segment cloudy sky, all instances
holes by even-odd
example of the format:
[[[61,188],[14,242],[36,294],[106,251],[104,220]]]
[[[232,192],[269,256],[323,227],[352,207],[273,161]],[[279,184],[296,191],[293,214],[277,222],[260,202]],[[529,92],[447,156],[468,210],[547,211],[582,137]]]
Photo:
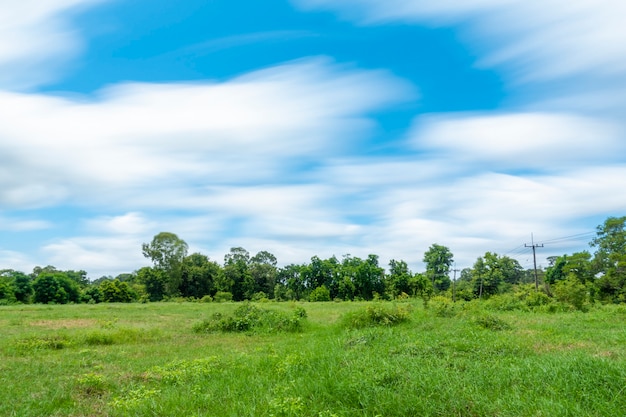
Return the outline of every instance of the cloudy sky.
[[[150,263],[141,255],[141,245],[162,230],[176,233],[196,250],[220,262],[231,246],[242,246],[253,253],[264,249],[277,255],[280,264],[307,262],[312,257],[379,254],[383,265],[393,258],[406,260],[414,271],[421,271],[423,254],[433,242],[450,247],[459,268],[467,267],[487,251],[509,255],[532,268],[531,236],[545,247],[538,250],[538,263],[546,265],[545,257],[587,249],[596,226],[609,216],[626,215],[626,24],[626,3],[621,0],[345,0],[188,0],[181,2],[158,0],[0,0],[0,266],[29,272],[36,264],[86,270],[91,278],[133,271]]]

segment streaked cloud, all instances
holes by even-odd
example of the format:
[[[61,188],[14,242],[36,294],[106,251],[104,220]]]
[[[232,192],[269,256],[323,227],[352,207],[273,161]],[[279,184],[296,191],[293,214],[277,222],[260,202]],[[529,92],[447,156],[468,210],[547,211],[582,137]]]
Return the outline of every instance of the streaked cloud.
[[[328,9],[337,11],[347,18],[355,20],[363,24],[383,24],[393,22],[413,23],[440,26],[461,26],[461,36],[474,47],[481,56],[480,61],[487,66],[504,65],[513,75],[515,79],[553,79],[559,77],[587,74],[598,76],[619,76],[626,68],[626,44],[618,40],[626,38],[626,30],[622,17],[626,12],[626,3],[619,0],[549,0],[538,3],[521,0],[472,0],[460,1],[392,0],[385,2],[373,0],[349,0],[338,2],[327,0],[293,0],[294,3],[306,9]]]
[[[449,115],[443,114],[420,117],[415,122],[411,140],[415,148],[443,154],[453,159],[470,164],[480,164],[483,168],[516,170],[525,169],[559,170],[567,167],[620,161],[626,152],[626,145],[622,139],[624,132],[622,127],[610,121],[571,114],[529,112],[525,113],[495,114],[491,113],[481,115],[463,114]]]
[[[91,6],[104,0],[23,0],[19,1],[3,0],[0,5],[2,12],[0,16],[0,89],[18,90],[27,89],[55,78],[68,59],[80,51],[82,44],[81,36],[70,25],[69,18],[83,7]]]
[[[410,86],[385,72],[344,69],[322,59],[311,59],[260,71],[219,84],[128,84],[112,87],[102,92],[96,100],[84,101],[31,94],[0,92],[0,151],[8,162],[3,169],[12,172],[1,179],[0,203],[9,207],[42,206],[89,197],[94,192],[121,193],[125,190],[142,188],[147,193],[156,183],[161,187],[191,181],[198,184],[275,182],[287,164],[300,161],[313,161],[325,154],[341,154],[353,148],[360,137],[367,136],[374,122],[366,113],[413,97]],[[114,194],[107,197],[118,200]]]

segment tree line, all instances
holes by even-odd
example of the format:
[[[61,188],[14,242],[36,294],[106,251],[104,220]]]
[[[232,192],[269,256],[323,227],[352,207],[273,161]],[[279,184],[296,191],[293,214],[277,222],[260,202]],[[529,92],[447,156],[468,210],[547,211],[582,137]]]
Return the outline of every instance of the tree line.
[[[392,259],[386,271],[379,263],[379,256],[372,254],[365,259],[346,254],[339,260],[335,255],[325,260],[313,255],[309,263],[278,266],[276,257],[268,251],[262,251],[252,255],[242,247],[232,247],[221,265],[200,253],[188,254],[188,244],[174,233],[162,232],[141,247],[144,256],[154,264],[130,273],[88,281],[86,271],[61,271],[52,266],[37,267],[29,274],[13,270],[0,270],[0,304],[21,303],[82,303],[156,301],[176,299],[215,301],[273,300],[277,301],[298,300],[312,301],[392,299],[418,297],[427,300],[434,295],[442,295],[457,300],[472,300],[511,292],[523,285],[529,285],[535,281],[534,270],[524,270],[516,259],[489,252],[478,258],[472,267],[453,271],[454,258],[450,248],[434,243],[423,255],[426,271],[413,274],[405,261]],[[626,217],[609,217],[597,230],[597,236],[589,244],[597,250],[593,254],[587,251],[549,258],[550,267],[540,271],[541,291],[546,297],[583,298],[588,301],[626,303]]]

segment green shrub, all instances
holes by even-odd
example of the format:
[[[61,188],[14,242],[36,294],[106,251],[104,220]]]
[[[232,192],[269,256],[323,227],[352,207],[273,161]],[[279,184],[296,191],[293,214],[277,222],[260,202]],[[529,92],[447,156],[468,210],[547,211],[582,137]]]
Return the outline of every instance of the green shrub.
[[[361,328],[373,326],[391,326],[410,321],[410,305],[406,305],[401,307],[396,305],[386,307],[383,303],[375,303],[362,309],[346,314],[343,319],[343,324],[350,328]]]
[[[204,295],[200,300],[200,302],[205,303],[209,303],[213,301],[213,297],[212,297],[209,295]]]
[[[578,310],[584,311],[588,310],[588,288],[574,277],[568,277],[567,279],[560,281],[555,284],[553,289],[557,300],[571,305]]]
[[[324,285],[321,286],[316,288],[310,293],[309,300],[312,302],[322,302],[331,301],[330,294],[330,290],[329,292],[328,288]]]
[[[90,346],[101,345],[110,345],[114,344],[114,337],[110,333],[106,333],[101,331],[95,331],[90,333],[85,336],[85,343]]]
[[[503,320],[493,315],[489,314],[484,314],[478,316],[474,318],[474,323],[481,327],[485,329],[496,331],[509,330],[512,328],[510,324]]]
[[[232,293],[228,292],[219,291],[214,295],[213,300],[216,302],[225,302],[232,301],[233,297]]]
[[[437,295],[431,298],[426,305],[429,310],[433,311],[436,316],[443,317],[450,317],[455,315],[455,305],[452,300],[446,297]]]
[[[104,376],[94,373],[88,373],[76,378],[76,383],[78,391],[85,395],[92,396],[101,396],[105,393],[107,389],[109,384],[105,380]]]
[[[260,302],[264,302],[269,301],[268,297],[266,296],[268,295],[261,291],[260,292],[254,293],[251,298],[251,301]]]
[[[293,332],[300,331],[302,327],[301,321],[306,317],[306,310],[297,307],[291,316],[285,313],[271,310],[261,309],[249,303],[245,303],[238,307],[231,316],[224,317],[221,313],[214,313],[210,319],[201,322],[193,326],[193,330],[198,333],[227,332],[246,332],[250,331],[271,333],[280,332]]]
[[[21,351],[42,350],[58,350],[66,348],[70,345],[70,341],[66,338],[62,336],[45,336],[39,337],[33,336],[35,337],[30,337],[16,341],[16,348]]]

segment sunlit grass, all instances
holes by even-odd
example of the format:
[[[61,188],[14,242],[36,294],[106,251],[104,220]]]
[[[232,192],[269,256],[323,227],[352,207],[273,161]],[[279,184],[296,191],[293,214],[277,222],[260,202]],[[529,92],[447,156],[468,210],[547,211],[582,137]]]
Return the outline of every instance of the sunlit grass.
[[[291,315],[299,306],[307,311],[302,330],[296,333],[273,332],[193,332],[193,327],[217,313],[232,314],[240,305],[232,303],[167,303],[116,305],[10,306],[0,308],[0,385],[0,416],[410,416],[618,416],[626,407],[626,310],[618,306],[598,307],[589,312],[547,313],[486,311],[476,304],[454,306],[452,313],[441,315],[415,301],[407,303],[258,303],[257,307]],[[345,319],[368,311],[391,312],[410,311],[408,320],[392,325],[383,322],[355,328],[345,324]]]

